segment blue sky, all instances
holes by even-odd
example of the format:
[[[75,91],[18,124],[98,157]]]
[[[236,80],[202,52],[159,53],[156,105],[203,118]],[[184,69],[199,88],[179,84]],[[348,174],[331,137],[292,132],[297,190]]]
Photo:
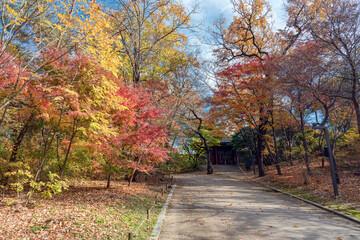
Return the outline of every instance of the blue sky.
[[[207,44],[209,39],[211,43],[211,37],[209,33],[213,27],[214,21],[224,16],[228,25],[232,20],[234,15],[232,7],[232,4],[230,0],[181,0],[188,11],[193,7],[195,2],[198,2],[200,6],[196,14],[192,15],[192,19],[193,25],[199,26],[194,33],[186,31],[187,36],[190,43],[197,46],[200,51],[200,56],[197,57],[201,61],[212,62],[215,60],[213,56],[213,46]],[[274,22],[274,30],[284,28],[285,24],[285,20],[283,6],[283,0],[269,0],[272,9],[272,13]],[[202,73],[208,85],[213,85],[214,76],[211,71],[203,70]]]
[[[230,0],[197,0],[200,6],[200,8],[197,14],[193,15],[193,20],[198,20],[205,19],[206,24],[211,24],[217,19],[221,16],[225,17],[227,20],[231,21],[233,14],[232,5]],[[270,0],[269,2],[272,8],[272,11],[275,22],[275,27],[280,27],[284,26],[284,22],[282,19],[283,14],[284,16],[283,10],[283,6],[282,8],[283,2],[280,0]],[[184,0],[182,1],[189,9],[194,4],[194,0]]]
[[[199,45],[201,52],[202,57],[208,60],[212,59],[212,50],[211,46],[205,44],[204,38],[210,38],[209,31],[213,26],[214,21],[221,17],[225,18],[227,23],[231,22],[234,15],[232,7],[232,4],[230,0],[182,0],[183,3],[188,10],[193,8],[195,2],[199,3],[199,8],[196,14],[193,14],[192,17],[193,25],[200,25],[201,30],[196,32],[193,36],[188,35],[191,43]],[[282,0],[269,0],[272,9],[272,13],[274,20],[274,29],[284,28],[285,24],[285,20]]]

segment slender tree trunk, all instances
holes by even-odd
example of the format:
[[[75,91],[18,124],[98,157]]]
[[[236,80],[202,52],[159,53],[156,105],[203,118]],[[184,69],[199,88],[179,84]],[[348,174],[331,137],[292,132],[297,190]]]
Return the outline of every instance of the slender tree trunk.
[[[256,161],[257,151],[257,147],[256,140],[257,140],[255,136],[255,132],[252,128],[251,130],[252,136],[252,142],[254,154],[252,154],[253,162],[253,170],[255,176],[256,174]],[[254,155],[255,153],[255,157]]]
[[[60,126],[65,109],[64,104],[63,104],[60,115],[59,114],[59,119],[57,124],[49,141],[45,144],[42,158],[40,164],[39,169],[36,174],[34,178],[34,181],[36,181],[40,178],[41,180],[44,165],[53,141],[58,130]]]
[[[249,151],[252,162],[253,167],[253,171],[254,175],[256,175],[256,171],[255,164],[256,166],[255,161],[256,163],[255,157],[253,153],[253,150],[251,149],[249,149]]]
[[[318,138],[318,144],[320,149],[321,155],[322,164],[322,168],[324,168],[324,166],[325,160],[323,155],[324,155],[323,151],[322,140],[322,136]]]
[[[128,182],[128,186],[131,186],[131,182],[132,182],[136,174],[137,170],[135,169],[134,168],[133,172],[130,177]]]
[[[261,177],[265,176],[265,174],[263,166],[263,157],[262,153],[263,143],[263,137],[261,133],[259,135],[258,133],[258,138],[257,155],[258,167],[259,173],[259,177]]]
[[[26,134],[31,127],[33,123],[32,123],[34,119],[35,115],[33,114],[31,114],[29,118],[26,122],[25,124],[20,131],[18,136],[13,146],[9,162],[16,162],[17,160],[18,152],[22,142]],[[11,170],[9,166],[7,168],[0,172],[2,184],[5,186],[7,186],[9,178],[8,177],[4,177],[4,173]]]
[[[27,132],[30,128],[34,119],[35,115],[33,114],[31,114],[28,120],[27,120],[25,124],[20,131],[18,136],[13,146],[11,155],[9,161],[12,162],[16,162],[17,160],[18,151],[23,140]]]
[[[213,168],[212,163],[210,157],[210,152],[208,148],[207,153],[207,174],[212,174],[213,172]]]
[[[272,132],[274,144],[275,156],[275,162],[278,175],[282,175],[281,168],[279,164],[279,157],[277,145],[276,136],[274,125],[274,119],[273,114],[271,111],[272,123]]]
[[[106,188],[110,188],[111,178],[111,174],[109,174],[107,178],[107,184]]]
[[[258,140],[257,146],[257,150],[256,155],[258,163],[259,177],[261,177],[265,176],[265,172],[263,166],[263,154],[262,154],[264,138],[265,130],[264,131],[263,126],[262,123],[259,127],[259,130],[257,136],[257,142]]]
[[[354,106],[357,122],[358,133],[360,136],[360,108],[358,98],[358,74],[357,76],[358,70],[355,64],[351,61],[350,62],[352,73],[352,81],[351,98]]]
[[[288,142],[284,141],[284,154],[285,162],[289,163],[287,162],[289,162],[289,158],[287,150],[287,143]]]
[[[71,148],[74,138],[77,132],[77,120],[74,120],[73,126],[72,133],[69,144],[67,150],[65,158],[60,171],[60,178],[62,178],[63,177],[66,166],[68,159],[68,158]]]
[[[337,166],[335,155],[336,139],[337,138],[334,138],[333,143],[332,145],[331,143],[331,148],[332,150],[330,154],[332,154],[332,155],[334,162],[335,175],[337,183],[337,184],[341,184],[341,182]]]
[[[0,127],[1,127],[5,119],[5,118],[8,108],[10,105],[6,105],[6,106],[3,112],[2,116],[0,120]]]
[[[135,84],[139,85],[140,83],[140,67],[138,63],[136,62],[134,63],[133,76],[133,80]]]
[[[201,132],[202,124],[202,118],[197,116],[197,115],[194,110],[191,109],[190,111],[191,111],[196,119],[199,120],[199,124],[197,130],[195,131],[201,139],[203,144],[206,151],[207,163],[207,174],[211,174],[213,173],[213,169],[210,157],[210,151],[205,138],[202,134]]]
[[[353,103],[355,111],[357,122],[358,133],[360,136],[360,108],[358,100],[357,101],[356,96],[354,100],[353,98]]]
[[[289,151],[289,157],[290,165],[293,166],[294,166],[293,160],[292,157],[292,148],[290,144]]]
[[[59,172],[61,172],[61,166],[62,168],[60,161],[59,147],[60,135],[57,135],[56,144],[56,151],[57,161],[59,169]]]
[[[63,102],[63,104],[59,118],[58,122],[49,141],[44,145],[44,149],[42,158],[40,163],[39,168],[36,173],[34,177],[34,182],[38,181],[38,179],[41,179],[43,171],[43,168],[49,151],[56,134],[60,126],[65,109],[64,104]],[[28,194],[26,205],[29,203],[31,198],[34,191],[33,188]],[[51,134],[51,131],[50,132]]]
[[[289,155],[288,158],[291,166],[295,166],[294,165],[292,157],[292,152],[291,139],[290,130],[285,130],[286,140],[287,138],[287,144],[286,144],[289,151]]]
[[[309,163],[308,150],[307,139],[306,141],[305,126],[304,119],[302,110],[300,109],[299,108],[300,113],[301,129],[303,144],[304,149],[305,153],[305,154],[304,158],[307,171],[308,175],[312,175],[312,174]]]
[[[213,172],[213,168],[212,163],[210,157],[210,150],[207,144],[207,142],[205,138],[203,136],[200,131],[197,131],[197,133],[202,140],[202,142],[203,142],[206,153],[207,163],[207,174],[212,174]]]
[[[278,175],[282,175],[281,168],[279,164],[278,165],[278,160],[276,155],[274,154],[273,153],[270,148],[266,140],[264,142],[267,149],[271,157],[271,158],[275,164],[277,171],[277,173]]]
[[[285,136],[284,146],[284,150],[285,160],[287,163],[290,162],[289,158],[288,149],[287,137],[285,128],[282,128],[284,136]]]
[[[260,123],[258,127],[257,142],[257,157],[259,173],[259,177],[261,177],[265,176],[265,172],[263,166],[263,149],[264,137],[266,133],[265,124],[264,108],[263,110],[262,106],[259,111],[260,117]]]
[[[128,186],[130,186],[132,181],[133,181],[137,173],[137,169],[134,169],[132,174],[131,175],[129,179]],[[135,161],[139,164],[141,160],[141,157],[137,156],[135,157]]]

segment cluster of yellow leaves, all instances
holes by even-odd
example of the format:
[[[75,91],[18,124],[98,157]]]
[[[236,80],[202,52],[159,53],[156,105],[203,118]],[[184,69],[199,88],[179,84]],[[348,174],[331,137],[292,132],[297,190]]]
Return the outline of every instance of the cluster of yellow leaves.
[[[76,18],[78,27],[81,31],[78,38],[72,39],[77,42],[80,42],[80,46],[94,58],[104,68],[108,70],[116,76],[119,76],[119,68],[123,65],[122,60],[119,56],[119,53],[121,49],[121,43],[118,38],[113,36],[113,32],[114,30],[109,18],[101,9],[101,5],[94,3],[87,8],[82,8],[82,13],[81,17]]]

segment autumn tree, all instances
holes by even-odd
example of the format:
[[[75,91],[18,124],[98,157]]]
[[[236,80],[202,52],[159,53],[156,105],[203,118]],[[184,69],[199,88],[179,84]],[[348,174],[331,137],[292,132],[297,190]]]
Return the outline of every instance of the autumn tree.
[[[71,40],[74,35],[73,28],[76,16],[80,11],[78,2],[72,1],[54,1],[1,1],[0,6],[2,19],[1,23],[0,46],[0,69],[11,69],[10,65],[14,63],[17,67],[15,72],[11,73],[19,76],[15,81],[7,85],[8,91],[4,94],[0,100],[0,108],[2,115],[6,114],[10,104],[13,102],[26,87],[27,84],[38,79],[38,73],[43,73],[45,65],[55,60],[54,56],[48,55],[46,59],[42,53],[47,49],[52,48],[64,53],[70,51],[76,44]],[[25,72],[32,73],[25,78],[20,77]],[[63,57],[59,53],[57,57]]]
[[[332,1],[318,0],[312,1],[288,1],[286,5],[286,9],[289,16],[288,26],[291,31],[288,32],[288,41],[294,43],[300,40],[306,39],[315,41],[322,46],[321,51],[328,56],[327,61],[332,64],[333,72],[331,76],[332,84],[332,89],[325,93],[329,96],[348,99],[352,102],[356,115],[358,130],[360,133],[360,117],[358,89],[358,71],[359,55],[357,51],[359,48],[359,13],[360,9],[358,1],[350,1],[334,0]]]
[[[149,78],[149,74],[152,70],[162,68],[171,70],[174,66],[171,66],[176,59],[176,55],[179,54],[186,60],[186,56],[179,50],[186,41],[185,35],[179,33],[180,28],[188,26],[192,12],[187,13],[182,5],[174,1],[168,0],[155,1],[151,0],[132,1],[124,0],[120,0],[116,2],[117,10],[113,9],[108,13],[112,20],[114,27],[114,36],[117,36],[123,47],[119,52],[119,55],[127,60],[128,64],[124,70],[124,76],[136,84]],[[163,66],[158,66],[161,61]]]
[[[261,63],[252,62],[251,59],[256,59],[259,61],[265,61],[271,52],[271,44],[274,40],[270,21],[270,6],[266,1],[260,0],[251,0],[249,1],[232,1],[235,13],[236,13],[233,20],[227,28],[225,24],[224,20],[219,20],[216,24],[216,29],[213,34],[217,48],[215,52],[220,66],[225,66],[232,62],[240,62],[226,69],[229,75],[236,74],[240,74],[241,63],[244,62],[244,67],[247,69]],[[262,166],[263,156],[264,137],[266,133],[266,126],[268,122],[266,105],[264,101],[260,100],[257,105],[255,102],[247,106],[247,113],[251,112],[257,116],[248,116],[248,119],[254,119],[253,124],[256,122],[256,127],[253,125],[257,130],[257,159],[259,166],[259,176],[264,176],[265,174]],[[235,86],[233,90],[237,96],[238,87],[243,81],[230,80],[232,77],[227,77],[231,83],[224,87],[227,91],[231,91],[231,85]],[[266,80],[271,76],[264,73],[255,73],[255,79],[262,78],[262,74]],[[253,84],[261,84],[262,80],[255,80]],[[259,97],[263,95],[262,91],[255,94]],[[252,73],[250,73],[246,81],[250,81]],[[254,89],[250,86],[250,92],[255,93]],[[240,96],[236,102],[243,102]],[[238,68],[231,73],[231,68]],[[238,114],[233,111],[232,115]],[[238,79],[236,75],[233,79]],[[220,93],[223,89],[219,89]],[[270,82],[265,80],[263,82]]]
[[[244,126],[249,126],[255,130],[257,138],[256,151],[255,151],[259,169],[259,176],[264,176],[265,174],[263,167],[263,152],[265,145],[265,136],[269,123],[271,110],[274,108],[275,95],[274,86],[275,82],[271,80],[270,75],[264,75],[265,65],[259,60],[253,60],[243,64],[235,64],[218,73],[217,90],[211,100],[213,108],[212,115],[219,122],[226,122],[225,129],[230,132],[239,132]]]

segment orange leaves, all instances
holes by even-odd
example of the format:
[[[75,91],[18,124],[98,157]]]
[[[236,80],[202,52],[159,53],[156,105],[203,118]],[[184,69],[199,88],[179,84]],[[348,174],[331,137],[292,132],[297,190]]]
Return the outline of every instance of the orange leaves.
[[[271,11],[269,4],[263,0],[250,0],[246,1],[233,1],[235,16],[233,21],[226,29],[223,22],[217,22],[216,27],[218,31],[216,35],[220,37],[221,47],[215,51],[220,61],[226,60],[230,62],[231,61],[242,58],[242,57],[247,58],[264,60],[269,53],[269,51],[272,47],[271,45],[274,41],[274,37],[271,28],[270,22],[272,17],[270,13]]]
[[[271,108],[271,97],[273,93],[274,85],[274,81],[267,74],[266,64],[258,60],[250,60],[246,62],[235,64],[218,73],[218,88],[211,100],[212,108],[210,113],[212,117],[219,117],[231,124],[234,128],[238,129],[246,125],[256,127],[261,118],[259,108]]]

